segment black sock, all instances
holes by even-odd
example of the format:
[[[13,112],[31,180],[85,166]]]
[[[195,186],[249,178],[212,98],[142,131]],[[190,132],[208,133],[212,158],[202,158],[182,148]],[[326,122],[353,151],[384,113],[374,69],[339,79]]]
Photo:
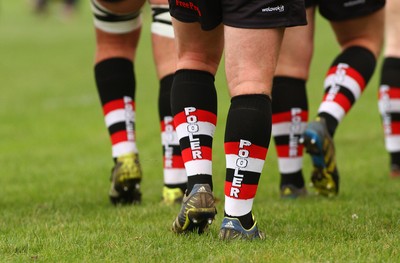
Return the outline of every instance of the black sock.
[[[274,140],[277,151],[278,159],[286,164],[279,164],[280,176],[281,174],[280,188],[286,185],[292,185],[298,188],[304,188],[304,180],[301,163],[294,160],[298,158],[302,158],[303,154],[302,147],[300,146],[299,139],[308,120],[308,103],[306,91],[306,80],[283,76],[274,76],[272,95],[272,115],[273,125],[276,129],[273,135]]]
[[[180,124],[189,124],[189,119],[194,122],[192,127],[199,128],[197,124],[197,119],[202,119],[203,124],[206,124],[209,128],[216,125],[217,107],[217,96],[214,84],[214,76],[208,72],[196,70],[180,70],[175,73],[171,95],[171,107],[175,125],[177,129]],[[213,134],[207,134],[208,131],[198,130],[194,132],[187,130],[180,140],[180,146],[184,163],[195,162],[200,159],[207,161],[211,161],[212,151]],[[211,171],[209,171],[210,165],[202,163],[193,168],[196,170],[187,171],[188,175],[188,182],[187,189],[189,194],[195,184],[209,184],[212,190],[213,187]],[[196,143],[196,147],[200,149],[201,157],[193,157],[194,152],[192,148],[193,143]],[[193,112],[187,113],[188,108],[195,110]],[[185,156],[185,152],[190,153]],[[191,158],[198,158],[196,160]]]

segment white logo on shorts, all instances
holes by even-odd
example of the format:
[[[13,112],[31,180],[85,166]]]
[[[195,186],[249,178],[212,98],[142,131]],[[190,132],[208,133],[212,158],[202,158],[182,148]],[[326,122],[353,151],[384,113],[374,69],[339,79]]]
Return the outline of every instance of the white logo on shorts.
[[[351,7],[357,5],[365,4],[366,0],[352,0],[344,3],[344,7]]]
[[[280,6],[271,7],[267,7],[262,9],[262,12],[284,12],[285,10],[284,5],[280,5]]]

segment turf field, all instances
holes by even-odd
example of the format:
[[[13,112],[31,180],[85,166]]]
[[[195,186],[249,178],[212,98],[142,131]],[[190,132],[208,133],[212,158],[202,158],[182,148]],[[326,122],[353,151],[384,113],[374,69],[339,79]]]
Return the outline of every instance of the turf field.
[[[27,1],[7,1],[0,2],[0,121],[0,262],[274,262],[398,262],[400,258],[400,180],[389,180],[388,156],[385,151],[377,106],[377,73],[370,83],[364,95],[339,128],[336,135],[337,157],[342,178],[340,197],[330,200],[314,197],[298,200],[283,200],[279,199],[277,161],[273,143],[270,148],[254,206],[254,211],[260,227],[268,235],[265,241],[223,243],[217,237],[223,211],[223,201],[218,204],[218,215],[208,234],[201,236],[194,234],[178,237],[168,230],[180,207],[167,207],[161,204],[162,174],[161,151],[157,111],[157,83],[151,52],[149,29],[149,6],[145,7],[144,18],[145,24],[137,58],[137,137],[144,173],[143,187],[144,199],[142,205],[134,207],[112,207],[107,196],[111,166],[110,145],[95,87],[92,66],[95,41],[88,1],[82,1],[78,15],[69,21],[61,20],[56,4],[48,17],[38,17],[32,14]],[[327,25],[322,19],[317,28],[318,36],[310,81],[308,86],[310,117],[314,116],[322,93],[322,81],[326,69],[339,49]],[[225,118],[229,102],[222,67],[217,76],[219,103],[219,121],[214,142],[214,183],[216,196],[223,200],[224,165],[223,140]],[[304,169],[308,183],[311,169],[310,159],[306,155]]]

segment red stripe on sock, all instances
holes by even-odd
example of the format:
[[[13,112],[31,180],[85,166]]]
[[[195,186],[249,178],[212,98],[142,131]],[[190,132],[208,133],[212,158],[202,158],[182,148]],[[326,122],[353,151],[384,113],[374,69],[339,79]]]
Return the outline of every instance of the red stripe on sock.
[[[341,67],[340,70],[345,70],[347,76],[348,76],[355,80],[358,84],[362,92],[365,88],[366,84],[364,79],[362,75],[356,70],[350,67],[349,68],[345,68]],[[337,65],[332,67],[331,67],[326,75],[327,76],[332,75],[336,75],[337,69],[338,69]]]
[[[276,113],[272,115],[272,124],[274,124],[286,122],[291,122],[293,117],[294,117],[300,116],[302,122],[307,122],[308,120],[308,111],[304,111],[302,110],[300,114],[297,114],[293,115],[289,110],[288,112]]]
[[[391,134],[395,135],[399,135],[400,133],[400,122],[391,122]]]
[[[379,94],[379,99],[382,99],[383,96],[387,96],[388,95],[390,99],[400,99],[400,87],[397,87],[389,86],[389,89],[388,89],[384,91],[383,92],[381,88]]]
[[[237,199],[242,199],[242,200],[254,198],[256,194],[258,186],[259,185],[255,185],[243,184],[239,187],[235,186],[232,186],[232,183],[227,181],[225,183],[224,191],[225,195],[230,197],[232,198],[236,198],[235,196],[231,196],[231,190],[232,188],[236,188],[240,191]]]
[[[284,145],[276,146],[277,153],[278,157],[282,158],[295,157],[299,157],[303,156],[303,151],[304,145],[302,144],[298,144],[296,148],[295,147],[296,151],[294,152],[294,149],[290,150],[292,149],[288,146],[290,145]],[[291,152],[292,150],[293,152]],[[295,153],[297,154],[294,154]]]
[[[268,150],[267,148],[263,147],[253,144],[249,146],[245,146],[244,148],[240,149],[239,148],[239,142],[225,142],[224,144],[225,154],[233,154],[238,155],[239,151],[240,150],[244,149],[249,151],[249,157],[252,158],[256,158],[260,159],[265,160]]]
[[[167,118],[168,120],[167,124],[165,121],[165,117],[164,120],[160,121],[160,129],[163,133],[165,131],[165,127],[167,126],[171,126],[170,125],[174,128],[172,129],[175,130],[174,123],[172,116],[169,118]]]
[[[323,101],[331,101],[335,102],[343,108],[346,113],[349,111],[352,105],[348,98],[344,95],[341,93],[337,93],[334,98],[333,100],[327,100],[327,96],[330,96],[329,92],[324,95]]]
[[[172,158],[168,158],[168,159],[164,157],[164,163],[163,161],[164,166],[162,167],[167,168],[184,168],[184,165],[183,160],[181,156],[173,156]]]
[[[214,114],[214,113],[207,111],[198,109],[195,111],[190,113],[189,116],[196,116],[197,117],[197,121],[213,123],[211,124],[216,125],[217,121],[217,115]],[[175,127],[176,127],[183,123],[187,123],[187,118],[188,116],[186,116],[184,111],[181,112],[174,116],[174,121]]]
[[[121,109],[125,109],[125,104],[124,99],[118,99],[109,102],[103,105],[103,111],[104,115],[106,115],[111,112],[115,110]],[[132,101],[128,103],[131,104],[133,110],[135,110],[135,103],[136,102]]]
[[[211,160],[212,158],[212,148],[203,146],[201,146],[200,149],[196,150],[201,152],[201,159],[199,158],[194,159],[193,152],[190,148],[187,148],[185,149],[181,152],[183,161],[186,162],[194,160]]]
[[[128,141],[127,131],[123,130],[125,131],[120,131],[116,132],[111,135],[111,139],[112,145],[114,145],[121,142],[126,141]]]

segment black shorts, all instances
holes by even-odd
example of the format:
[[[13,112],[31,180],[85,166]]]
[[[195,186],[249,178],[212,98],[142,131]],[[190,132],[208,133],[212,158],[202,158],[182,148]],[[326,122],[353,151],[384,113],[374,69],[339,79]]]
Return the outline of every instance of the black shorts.
[[[327,19],[331,21],[342,21],[355,18],[364,16],[369,15],[384,7],[386,0],[305,0],[305,4],[306,8],[314,6],[318,6],[320,14]],[[399,2],[400,0],[394,0]]]
[[[251,28],[255,29],[285,27],[303,25],[307,24],[306,20],[304,0],[267,0],[263,1],[257,0],[169,0],[171,16],[182,22],[199,22],[203,30],[209,30],[213,29],[222,23],[229,26],[240,28]]]

